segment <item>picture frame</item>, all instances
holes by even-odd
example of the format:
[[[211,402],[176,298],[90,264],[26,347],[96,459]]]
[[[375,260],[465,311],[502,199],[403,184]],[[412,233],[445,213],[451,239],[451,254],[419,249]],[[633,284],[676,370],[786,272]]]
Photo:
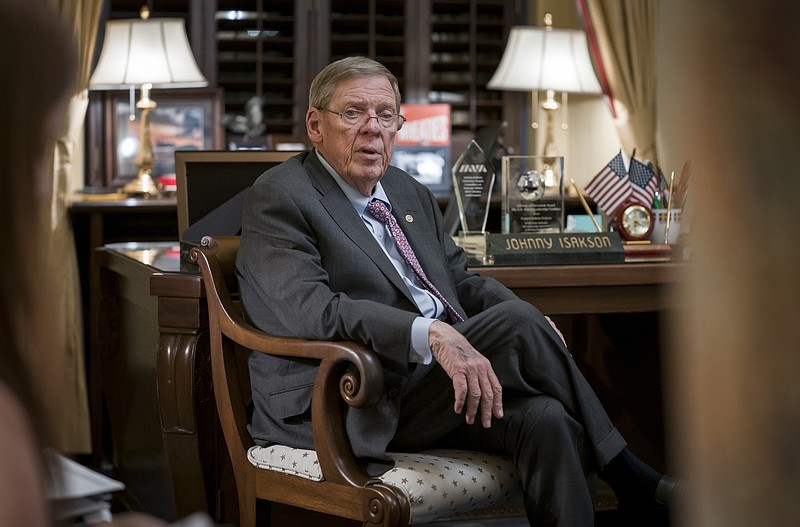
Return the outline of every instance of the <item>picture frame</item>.
[[[440,199],[448,198],[452,190],[451,165],[451,108],[449,104],[401,104],[400,112],[406,119],[404,126],[397,134],[394,152],[390,164],[403,170],[430,189],[434,196]]]
[[[153,90],[150,97],[158,106],[150,112],[150,132],[153,143],[154,164],[153,177],[157,179],[162,176],[175,176],[175,150],[213,150],[223,148],[224,134],[221,125],[222,103],[222,93],[220,89],[178,89],[174,90]],[[133,102],[128,91],[107,91],[104,110],[105,118],[105,139],[104,154],[106,170],[111,177],[104,178],[107,185],[112,186],[122,185],[137,176],[136,156],[139,145],[139,110],[134,107],[139,95],[138,89]],[[130,120],[131,110],[134,110],[135,120]]]

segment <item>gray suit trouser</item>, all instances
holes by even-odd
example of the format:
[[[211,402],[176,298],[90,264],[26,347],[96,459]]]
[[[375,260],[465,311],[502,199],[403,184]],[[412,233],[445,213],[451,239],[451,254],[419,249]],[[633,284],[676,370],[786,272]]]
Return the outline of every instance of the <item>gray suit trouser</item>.
[[[538,310],[525,301],[505,301],[455,326],[476,349],[488,357],[503,386],[504,417],[500,420],[493,419],[491,428],[483,430],[478,416],[474,425],[466,425],[463,415],[454,414],[452,382],[439,365],[417,366],[403,396],[398,431],[389,447],[389,451],[414,451],[434,447],[464,448],[503,454],[511,457],[518,469],[523,485],[526,512],[531,525],[587,526],[593,524],[593,475],[625,447],[625,441],[610,421],[604,409],[558,335]]]

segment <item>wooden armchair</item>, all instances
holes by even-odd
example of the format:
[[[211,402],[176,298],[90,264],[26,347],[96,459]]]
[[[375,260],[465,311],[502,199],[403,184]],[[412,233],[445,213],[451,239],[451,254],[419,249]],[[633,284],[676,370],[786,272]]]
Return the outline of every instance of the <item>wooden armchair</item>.
[[[351,519],[363,525],[391,527],[422,523],[487,507],[499,507],[510,502],[518,503],[522,491],[513,464],[507,459],[474,452],[444,450],[407,454],[392,454],[396,467],[377,479],[363,472],[352,453],[345,431],[342,408],[344,404],[359,408],[375,404],[383,394],[383,374],[378,355],[365,346],[350,342],[309,341],[271,336],[246,323],[238,298],[238,283],[234,271],[239,236],[204,237],[200,247],[192,249],[191,256],[201,268],[208,305],[209,332],[214,392],[220,421],[235,475],[241,526],[254,526],[256,522],[256,503],[259,499]],[[255,352],[315,359],[321,361],[314,389],[312,407],[313,433],[316,451],[301,450],[279,445],[260,447],[255,445],[247,430],[250,382],[246,359],[251,350]]]

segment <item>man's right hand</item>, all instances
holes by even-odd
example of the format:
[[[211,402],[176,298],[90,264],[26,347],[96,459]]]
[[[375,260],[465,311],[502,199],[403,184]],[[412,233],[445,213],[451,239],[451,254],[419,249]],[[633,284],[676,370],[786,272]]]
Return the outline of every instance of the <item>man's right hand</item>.
[[[454,412],[461,413],[466,405],[466,423],[473,424],[479,407],[481,411],[481,421],[484,428],[490,428],[492,416],[499,419],[503,417],[502,396],[502,387],[492,368],[490,361],[473,347],[468,340],[451,326],[441,321],[435,321],[430,327],[428,336],[430,348],[439,363],[452,380],[455,396]]]

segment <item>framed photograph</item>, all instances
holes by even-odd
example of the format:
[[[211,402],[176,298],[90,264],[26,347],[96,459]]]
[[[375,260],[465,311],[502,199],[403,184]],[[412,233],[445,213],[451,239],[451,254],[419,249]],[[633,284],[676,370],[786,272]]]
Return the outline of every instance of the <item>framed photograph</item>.
[[[152,90],[151,97],[158,105],[150,114],[150,132],[153,145],[154,162],[153,173],[154,178],[175,175],[175,150],[213,150],[223,148],[223,133],[220,123],[222,107],[221,91],[216,89],[188,89],[184,90]],[[132,106],[129,92],[109,92],[106,102],[106,140],[105,154],[106,165],[113,175],[112,184],[124,183],[137,175],[136,156],[139,150],[141,120],[134,100]],[[135,97],[140,97],[137,89]],[[136,118],[131,119],[131,111]]]
[[[437,198],[449,197],[452,185],[450,172],[451,166],[450,158],[451,146],[451,113],[449,104],[401,104],[400,112],[407,120],[402,129],[398,132],[391,164],[405,171],[430,189]]]

